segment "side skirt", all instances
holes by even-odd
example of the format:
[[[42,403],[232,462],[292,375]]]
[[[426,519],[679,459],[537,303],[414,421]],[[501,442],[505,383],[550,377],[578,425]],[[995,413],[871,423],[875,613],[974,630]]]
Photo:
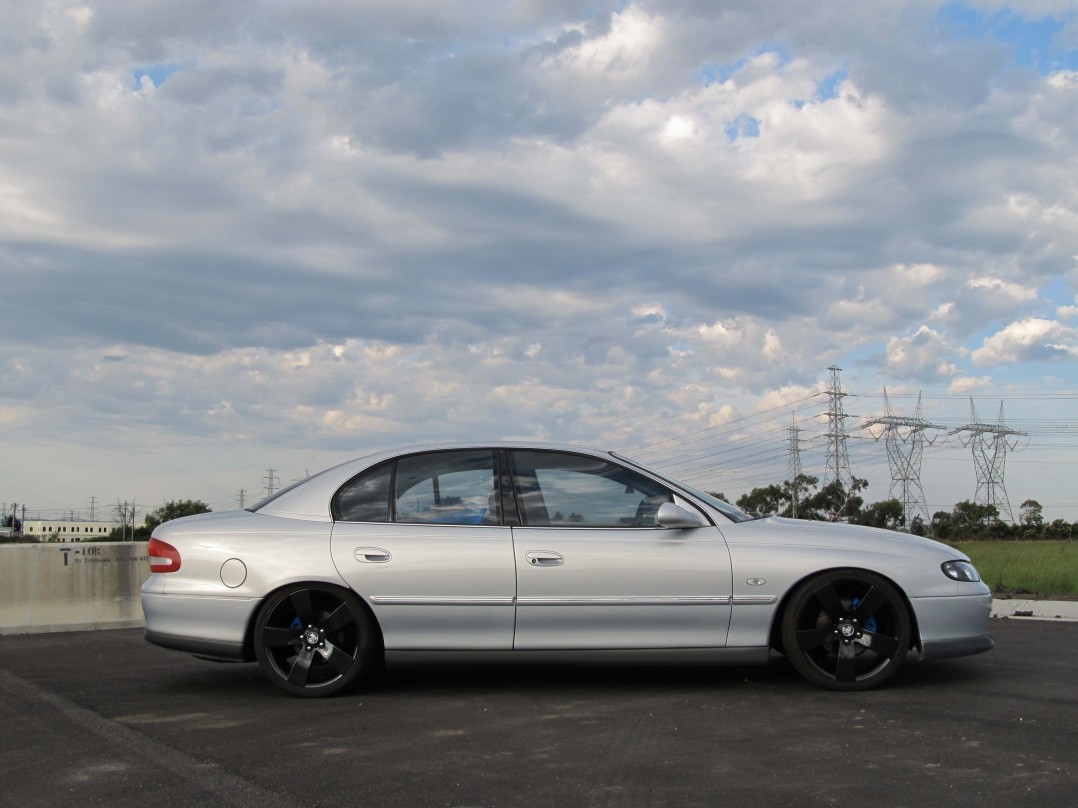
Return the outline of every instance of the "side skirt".
[[[476,664],[509,665],[521,664],[530,665],[596,665],[627,664],[665,666],[676,665],[766,665],[771,652],[767,646],[746,648],[686,649],[578,650],[465,651],[385,650],[386,665],[391,667],[465,665]]]

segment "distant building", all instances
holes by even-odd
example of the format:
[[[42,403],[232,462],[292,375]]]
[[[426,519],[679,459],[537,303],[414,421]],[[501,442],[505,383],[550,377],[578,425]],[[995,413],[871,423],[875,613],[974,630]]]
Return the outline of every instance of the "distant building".
[[[40,541],[51,542],[78,542],[93,539],[105,539],[112,531],[121,527],[121,522],[59,519],[27,519],[23,525],[23,534],[28,537],[37,537]]]

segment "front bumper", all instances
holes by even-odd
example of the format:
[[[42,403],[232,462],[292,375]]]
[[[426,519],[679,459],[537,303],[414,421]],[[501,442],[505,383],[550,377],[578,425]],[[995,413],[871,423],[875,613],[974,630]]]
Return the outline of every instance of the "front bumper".
[[[985,591],[971,595],[965,595],[911,599],[919,630],[922,661],[972,655],[990,650],[995,644],[988,631],[991,614],[992,594],[984,587]]]

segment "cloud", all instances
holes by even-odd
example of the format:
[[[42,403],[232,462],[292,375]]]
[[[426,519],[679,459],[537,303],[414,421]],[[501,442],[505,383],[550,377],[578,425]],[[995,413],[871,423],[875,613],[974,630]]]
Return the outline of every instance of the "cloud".
[[[847,366],[868,389],[920,381],[959,386],[982,383],[981,369],[1027,361],[1075,362],[1071,308],[1051,301],[1072,278],[1078,249],[1077,85],[1069,68],[1040,70],[988,35],[962,38],[941,22],[939,4],[832,4],[812,15],[788,0],[761,2],[389,2],[280,4],[95,0],[77,4],[11,0],[0,39],[0,384],[4,442],[45,449],[66,441],[157,447],[164,467],[191,441],[247,453],[269,445],[346,452],[417,438],[488,432],[627,446],[728,421],[790,391],[811,390],[831,362]],[[1067,24],[1064,4],[1036,7]]]
[[[954,359],[955,350],[941,333],[922,325],[915,333],[907,337],[893,337],[888,341],[886,349],[886,359],[888,370],[899,378],[914,378],[929,380],[952,377],[958,372]]]
[[[974,350],[971,356],[975,365],[982,366],[1033,361],[1072,360],[1078,357],[1078,330],[1065,326],[1058,322],[1039,318],[1028,318],[1010,324],[1000,331],[986,338],[980,348]]]

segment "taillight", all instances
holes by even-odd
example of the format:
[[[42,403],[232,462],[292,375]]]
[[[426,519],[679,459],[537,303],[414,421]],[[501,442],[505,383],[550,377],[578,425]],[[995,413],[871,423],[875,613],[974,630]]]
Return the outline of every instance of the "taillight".
[[[167,573],[179,571],[181,565],[180,552],[170,544],[155,538],[150,538],[148,546],[150,561],[150,569],[152,573]]]

